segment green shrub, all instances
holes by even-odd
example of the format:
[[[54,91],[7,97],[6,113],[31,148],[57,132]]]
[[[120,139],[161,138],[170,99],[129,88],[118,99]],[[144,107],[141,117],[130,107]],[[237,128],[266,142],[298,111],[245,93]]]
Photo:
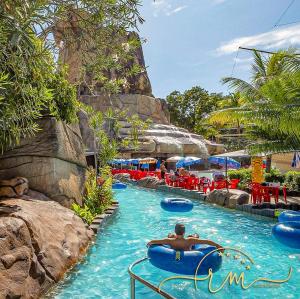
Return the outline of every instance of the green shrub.
[[[285,175],[280,172],[277,168],[271,168],[271,169],[270,173],[265,173],[264,176],[266,182],[280,182],[281,184],[284,183],[285,179]]]
[[[94,217],[88,207],[85,205],[82,207],[79,205],[75,203],[72,205],[72,209],[75,213],[77,215],[81,218],[83,219],[83,221],[90,225],[92,222],[94,218]]]
[[[86,193],[84,197],[84,204],[90,209],[91,213],[95,216],[104,212],[104,211],[111,203],[113,198],[112,187],[112,178],[111,174],[110,167],[105,167],[100,169],[101,173],[101,177],[104,179],[104,183],[100,186],[97,185],[96,178],[96,173],[95,169],[91,168],[88,169],[85,183]]]
[[[264,178],[266,182],[279,182],[286,185],[289,191],[295,191],[299,192],[300,190],[300,172],[298,171],[290,171],[284,174],[280,173],[279,169],[273,168],[272,168],[270,173],[266,173],[264,174]],[[244,189],[248,186],[246,185],[251,182],[251,176],[252,170],[250,169],[240,169],[238,170],[230,170],[228,171],[228,175],[229,179],[239,179],[240,181],[239,186],[238,184],[239,189]]]
[[[285,174],[285,178],[284,183],[287,187],[289,191],[300,191],[300,172],[298,171],[290,171]]]
[[[102,214],[109,205],[111,205],[113,199],[112,186],[112,181],[111,170],[108,166],[100,169],[101,173],[104,183],[100,186],[97,185],[96,177],[96,173],[95,169],[91,168],[87,170],[85,186],[86,191],[84,197],[83,201],[84,203],[82,207],[80,205],[74,204],[72,206],[73,211],[79,216],[87,223],[90,224],[93,220],[96,215]]]
[[[229,179],[239,179],[241,184],[249,184],[247,183],[251,182],[251,173],[252,173],[251,169],[247,169],[241,168],[243,169],[235,170],[230,170],[228,171],[228,175]]]

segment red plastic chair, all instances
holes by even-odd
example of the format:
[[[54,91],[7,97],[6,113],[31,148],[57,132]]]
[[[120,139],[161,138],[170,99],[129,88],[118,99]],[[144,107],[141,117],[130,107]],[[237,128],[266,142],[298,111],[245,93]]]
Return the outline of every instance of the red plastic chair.
[[[264,203],[265,202],[270,203],[271,201],[271,194],[270,196],[271,188],[268,186],[260,186],[261,192],[261,197]]]
[[[209,178],[203,177],[199,179],[198,188],[198,190],[205,193],[206,194],[211,185],[211,180]]]
[[[285,185],[284,184],[282,191],[283,189],[284,200],[287,205],[287,189]]]
[[[169,174],[165,174],[165,183],[170,186],[171,184],[170,175]]]
[[[188,177],[186,181],[186,185],[185,188],[189,190],[193,190],[197,189],[198,182],[198,178],[194,177]]]
[[[229,188],[232,189],[237,189],[238,185],[238,183],[241,181],[238,179],[231,179],[229,184]]]
[[[219,181],[215,181],[214,184],[214,189],[223,189],[228,187],[228,182],[225,180],[221,180]]]
[[[178,187],[182,188],[186,188],[186,185],[188,177],[184,176],[182,176],[178,178],[178,183],[176,179],[176,183],[178,184]]]

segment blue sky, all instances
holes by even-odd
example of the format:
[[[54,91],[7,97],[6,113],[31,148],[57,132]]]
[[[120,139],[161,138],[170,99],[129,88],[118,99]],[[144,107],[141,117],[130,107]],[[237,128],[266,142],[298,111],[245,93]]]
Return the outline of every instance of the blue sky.
[[[228,92],[227,87],[220,83],[220,78],[231,75],[234,63],[236,61],[233,75],[244,79],[248,78],[251,61],[251,53],[239,51],[236,59],[238,46],[254,47],[258,49],[273,50],[292,46],[296,48],[300,46],[300,22],[282,26],[274,26],[291,1],[287,0],[155,0],[143,0],[143,5],[140,10],[141,14],[146,21],[140,28],[140,35],[147,40],[143,47],[145,59],[154,95],[163,98],[174,90],[184,91],[195,85],[199,85],[211,92]],[[281,20],[280,24],[300,21],[300,0],[294,0],[293,4]]]

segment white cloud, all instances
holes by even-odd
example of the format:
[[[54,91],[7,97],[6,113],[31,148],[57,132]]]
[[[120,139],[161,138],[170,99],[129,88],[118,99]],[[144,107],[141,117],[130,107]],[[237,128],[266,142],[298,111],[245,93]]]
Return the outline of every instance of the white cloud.
[[[186,6],[180,6],[166,13],[167,16],[170,16],[171,15],[179,12],[188,7]]]
[[[154,9],[153,13],[154,17],[158,17],[161,14],[163,14],[167,16],[170,16],[179,12],[188,7],[185,5],[175,7],[173,0],[157,0],[152,2],[152,5]]]
[[[261,47],[266,50],[267,49],[288,47],[293,46],[300,45],[300,25],[294,25],[278,30],[274,30],[260,34],[249,36],[242,37],[233,39],[227,42],[224,42],[221,46],[216,49],[217,54],[221,55],[230,54],[238,50],[238,46],[251,47]]]
[[[253,60],[253,58],[251,57],[249,58],[234,58],[234,61],[237,63],[244,64],[248,64],[252,62]]]
[[[213,2],[212,0],[213,4],[217,5],[220,4],[224,3],[224,2],[228,0],[213,0]]]

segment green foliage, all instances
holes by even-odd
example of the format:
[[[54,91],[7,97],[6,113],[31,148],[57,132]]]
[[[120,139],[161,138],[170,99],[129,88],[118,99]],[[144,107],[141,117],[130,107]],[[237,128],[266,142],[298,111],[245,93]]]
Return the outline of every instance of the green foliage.
[[[125,150],[137,150],[139,146],[139,140],[143,135],[145,130],[149,128],[151,122],[150,120],[142,121],[138,115],[127,116],[128,111],[118,111],[120,110],[110,108],[103,113],[99,111],[96,111],[90,106],[85,105],[81,103],[79,106],[87,112],[89,120],[89,124],[93,131],[96,141],[96,145],[98,152],[99,167],[102,168],[108,165],[109,162],[118,156],[120,149]],[[121,127],[120,120],[126,120],[130,125],[129,136],[125,138],[121,138],[119,132]]]
[[[206,90],[198,86],[197,86],[185,91],[183,94],[178,91],[174,91],[169,95],[167,96],[166,101],[167,101],[170,113],[171,122],[176,125],[187,129],[190,131],[208,136],[215,135],[217,131],[206,123],[206,118],[207,114],[215,110],[218,102],[225,98],[220,94],[213,93],[209,94]]]
[[[77,99],[77,93],[75,85],[71,85],[67,79],[67,72],[65,67],[61,67],[57,72],[53,74],[49,86],[52,92],[52,101],[49,108],[51,115],[55,116],[57,120],[62,120],[68,123],[73,123],[77,121],[77,114],[79,106],[79,103]]]
[[[264,174],[264,178],[266,182],[280,182],[281,184],[284,183],[285,179],[285,175],[280,172],[277,168],[271,168],[270,173],[266,173]]]
[[[282,184],[286,185],[289,191],[300,191],[300,172],[298,171],[290,171],[283,174],[277,169],[276,168],[272,168],[270,173],[265,173],[264,176],[266,182],[279,182]],[[228,173],[228,177],[231,179],[240,179],[240,181],[239,188],[244,190],[251,181],[251,177],[252,171],[251,169],[240,169],[238,170],[229,170]]]
[[[128,118],[127,117],[128,124],[129,122],[131,126],[130,131],[130,139],[131,141],[129,146],[129,142],[128,142],[124,144],[126,148],[127,147],[130,146],[133,150],[137,151],[139,147],[139,136],[140,138],[143,134],[145,130],[147,130],[152,122],[149,118],[145,122],[141,120],[137,114],[135,114]]]
[[[284,183],[287,187],[289,191],[300,191],[300,172],[298,171],[290,171],[285,174],[285,179]]]
[[[20,140],[21,136],[29,136],[34,134],[38,129],[36,121],[41,115],[41,111],[51,100],[51,92],[47,86],[53,70],[53,66],[51,62],[51,57],[44,50],[41,42],[28,30],[21,30],[8,16],[3,14],[3,10],[0,5],[0,56],[1,92],[0,96],[2,100],[0,104],[0,152],[13,145]]]
[[[55,57],[58,49],[57,38],[53,38],[53,34],[63,27],[67,30],[63,34],[63,39],[59,46],[67,45],[76,51],[80,51],[82,62],[79,70],[80,80],[74,83],[79,85],[83,83],[92,89],[94,83],[85,82],[88,73],[91,81],[102,84],[103,90],[111,93],[120,91],[120,87],[126,83],[126,73],[132,76],[139,72],[138,67],[128,61],[132,60],[136,48],[141,44],[134,35],[126,37],[128,30],[136,27],[138,21],[143,21],[138,12],[139,0],[126,0],[118,1],[104,0],[100,1],[60,0],[55,1],[47,0],[38,1],[28,0],[21,1],[5,0],[0,2],[0,152],[18,143],[21,137],[31,136],[38,131],[37,121],[43,114],[52,114],[58,119],[71,123],[77,120],[76,114],[78,107],[78,103],[76,99],[76,87],[69,84],[67,80],[67,73],[62,63],[56,64]],[[113,68],[118,78],[111,78],[107,75]],[[94,48],[93,55],[87,50],[89,45]]]
[[[298,56],[294,55],[293,51],[280,51],[265,58],[255,51],[251,78],[251,82],[249,83],[237,78],[226,78],[222,81],[228,84],[234,91],[238,91],[245,98],[243,105],[239,107],[227,109],[220,111],[219,116],[225,116],[228,118],[239,118],[243,124],[249,126],[249,138],[253,138],[254,143],[248,147],[250,152],[254,154],[263,152],[268,153],[282,152],[300,149],[300,111],[299,107],[300,83],[300,61]]]
[[[251,175],[252,173],[251,169],[248,169],[242,168],[238,170],[228,170],[228,175],[229,179],[239,179],[241,184],[247,184],[251,182]]]
[[[112,183],[112,179],[109,167],[107,167],[103,169],[102,168],[101,177],[106,181],[100,186],[97,185],[96,177],[96,173],[95,169],[91,168],[88,169],[86,179],[85,185],[86,193],[84,197],[84,203],[87,207],[93,216],[103,213],[106,207],[110,205],[112,200],[112,188],[111,190]]]
[[[75,213],[77,215],[81,218],[82,218],[84,222],[85,222],[89,225],[91,224],[94,218],[94,217],[88,207],[85,205],[82,207],[79,205],[75,203],[73,203],[71,208]]]
[[[101,168],[100,169],[101,178],[104,179],[104,183],[100,186],[98,186],[101,200],[101,206],[105,206],[106,207],[112,203],[113,197],[112,187],[113,179],[111,173],[111,169],[109,166],[105,166]]]
[[[103,184],[98,186],[97,181],[96,173],[95,169],[91,168],[88,169],[86,174],[85,189],[85,194],[83,200],[83,205],[82,207],[74,203],[72,206],[73,211],[87,223],[89,224],[93,221],[94,217],[98,215],[103,213],[108,206],[111,205],[113,199],[112,186],[112,181],[111,170],[109,166],[100,169]]]

